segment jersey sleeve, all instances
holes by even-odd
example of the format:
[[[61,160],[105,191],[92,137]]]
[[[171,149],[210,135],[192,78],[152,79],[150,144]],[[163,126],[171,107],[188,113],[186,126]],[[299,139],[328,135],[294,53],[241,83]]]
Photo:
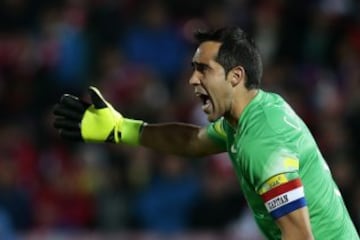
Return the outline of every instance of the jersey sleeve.
[[[221,118],[216,121],[212,123],[207,126],[207,133],[210,139],[211,139],[222,148],[225,149],[226,149],[227,136],[224,127],[224,122],[223,118]]]
[[[292,150],[292,146],[274,141],[264,141],[254,149],[251,157],[253,165],[250,169],[250,180],[255,188],[255,191],[261,196],[266,208],[271,216],[276,219],[288,214],[293,211],[302,207],[306,206],[304,191],[299,172],[300,163],[296,153]]]
[[[277,219],[292,212],[293,211],[305,206],[306,206],[306,203],[303,186],[301,180],[296,173],[284,173],[273,176],[262,185],[267,187],[267,190],[261,193],[259,193],[264,202],[266,208],[270,214],[274,219]]]

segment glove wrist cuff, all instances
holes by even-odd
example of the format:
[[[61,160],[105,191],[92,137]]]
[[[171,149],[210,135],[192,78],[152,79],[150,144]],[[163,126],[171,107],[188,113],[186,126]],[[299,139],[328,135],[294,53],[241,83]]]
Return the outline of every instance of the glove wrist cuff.
[[[144,121],[131,119],[125,118],[124,117],[121,123],[121,129],[118,129],[119,139],[118,143],[125,143],[131,145],[139,145],[140,143],[140,135],[141,129],[144,123]]]

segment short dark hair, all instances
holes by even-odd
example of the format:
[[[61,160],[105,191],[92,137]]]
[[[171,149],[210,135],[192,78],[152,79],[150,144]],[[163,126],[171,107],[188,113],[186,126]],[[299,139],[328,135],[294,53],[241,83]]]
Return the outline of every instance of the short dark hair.
[[[199,30],[194,33],[194,37],[198,42],[200,44],[207,41],[213,41],[222,43],[217,56],[215,60],[224,67],[226,75],[233,68],[240,65],[245,69],[247,79],[246,80],[245,85],[247,89],[252,89],[259,88],[260,86],[263,69],[260,53],[255,44],[254,40],[250,38],[248,34],[239,27],[226,27],[221,29],[207,31]]]

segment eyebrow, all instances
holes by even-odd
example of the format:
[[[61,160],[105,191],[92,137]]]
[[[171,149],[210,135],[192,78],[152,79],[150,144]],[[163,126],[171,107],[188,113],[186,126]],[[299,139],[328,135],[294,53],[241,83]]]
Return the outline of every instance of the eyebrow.
[[[193,61],[191,63],[192,68],[195,69],[201,69],[212,68],[207,64],[201,63]]]

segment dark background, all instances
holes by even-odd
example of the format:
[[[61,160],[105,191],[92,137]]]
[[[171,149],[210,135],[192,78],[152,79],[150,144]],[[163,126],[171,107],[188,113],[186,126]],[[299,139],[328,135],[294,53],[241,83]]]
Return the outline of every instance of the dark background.
[[[141,119],[149,122],[182,121],[205,125],[207,121],[187,81],[190,76],[190,60],[196,47],[191,34],[197,28],[221,27],[230,24],[240,26],[253,35],[263,56],[264,64],[263,88],[283,95],[308,125],[332,171],[356,226],[360,228],[360,180],[359,176],[360,138],[360,29],[359,1],[354,0],[253,1],[247,0],[208,1],[180,0],[165,1],[67,0],[50,1],[40,0],[1,0],[0,5],[0,230],[1,239],[11,239],[17,235],[25,238],[33,236],[67,236],[71,239],[89,234],[100,239],[111,236],[123,239],[134,237],[174,239],[187,239],[196,236],[200,239],[213,239],[220,238],[261,239],[249,213],[227,156],[223,154],[203,159],[189,159],[161,155],[149,150],[120,145],[116,146],[68,143],[60,139],[52,126],[52,107],[64,92],[87,98],[88,85],[96,85],[114,106],[127,117]]]

